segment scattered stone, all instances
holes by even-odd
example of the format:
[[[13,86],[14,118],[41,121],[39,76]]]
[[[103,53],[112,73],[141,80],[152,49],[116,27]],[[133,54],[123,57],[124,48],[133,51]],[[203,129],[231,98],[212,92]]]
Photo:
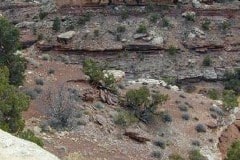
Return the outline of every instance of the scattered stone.
[[[151,140],[150,135],[146,132],[138,128],[138,129],[131,128],[127,128],[124,134],[125,135],[131,138],[132,139],[142,143],[144,143]]]
[[[210,129],[217,129],[218,127],[218,126],[215,122],[211,121],[207,123],[206,126]]]

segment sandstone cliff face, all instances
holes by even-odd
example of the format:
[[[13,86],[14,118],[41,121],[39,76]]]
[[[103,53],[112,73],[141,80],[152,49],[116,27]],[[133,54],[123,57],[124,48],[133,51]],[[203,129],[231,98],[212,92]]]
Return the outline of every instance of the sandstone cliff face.
[[[0,131],[0,159],[3,160],[59,160],[57,157],[50,153],[46,151],[37,145],[31,142],[15,137],[8,133],[1,130]]]

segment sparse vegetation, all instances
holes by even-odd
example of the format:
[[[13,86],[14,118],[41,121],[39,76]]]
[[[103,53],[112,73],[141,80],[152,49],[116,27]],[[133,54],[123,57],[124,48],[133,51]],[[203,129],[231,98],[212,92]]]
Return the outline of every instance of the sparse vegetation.
[[[165,27],[171,27],[171,24],[167,18],[162,18],[162,26]]]
[[[99,30],[97,29],[94,30],[94,35],[95,37],[99,37]]]
[[[225,21],[220,24],[220,28],[224,31],[228,30],[229,28],[230,30],[231,24],[231,23],[227,21]]]
[[[161,148],[161,149],[165,149],[166,147],[166,143],[164,141],[160,140],[156,141],[155,140],[154,145],[155,145]]]
[[[172,154],[169,156],[169,160],[186,160],[178,154]]]
[[[43,79],[35,79],[35,83],[38,85],[44,85],[44,83]]]
[[[165,123],[169,123],[172,122],[172,116],[168,113],[163,113],[162,117],[162,121]]]
[[[137,33],[147,33],[147,28],[144,24],[140,24],[137,29],[136,32]]]
[[[88,23],[91,19],[91,14],[89,13],[87,13],[79,17],[78,22],[77,21],[78,25],[82,26],[86,24],[87,21]]]
[[[159,151],[153,151],[151,154],[152,157],[160,159],[162,156],[161,152]]]
[[[210,98],[214,100],[216,100],[220,98],[220,96],[219,92],[215,89],[211,89],[209,90],[208,90],[207,94],[209,98]]]
[[[172,45],[168,47],[170,48],[167,49],[168,54],[171,55],[175,55],[178,51],[176,47]]]
[[[239,160],[240,154],[240,141],[235,141],[228,150],[227,155],[227,156],[226,160]]]
[[[158,18],[158,14],[154,13],[150,15],[150,22],[153,23],[157,23],[159,16]]]
[[[48,13],[41,10],[40,9],[39,16],[40,20],[43,20],[48,14]]]
[[[211,21],[209,20],[205,20],[202,24],[202,29],[206,31],[210,29],[210,27]]]
[[[168,95],[160,94],[158,93],[154,94],[150,94],[150,92],[148,88],[146,87],[142,87],[138,89],[134,89],[130,90],[126,93],[126,97],[125,104],[129,109],[131,109],[136,116],[137,117],[142,121],[146,123],[153,121],[154,117],[154,113],[156,109],[157,105],[162,104],[169,99]]]
[[[192,14],[190,14],[188,13],[185,17],[186,20],[189,21],[195,22],[196,16]]]
[[[211,66],[212,62],[211,57],[208,55],[204,57],[203,62],[202,61],[203,66]]]
[[[183,113],[182,115],[182,119],[187,121],[188,120],[190,119],[190,115],[187,113]]]
[[[21,138],[32,142],[35,143],[40,146],[43,147],[43,145],[44,145],[42,140],[40,138],[36,137],[32,131],[28,130],[26,131],[24,131],[18,134],[19,137]]]
[[[85,74],[89,76],[90,80],[90,83],[94,85],[106,87],[108,90],[113,91],[115,92],[116,88],[115,84],[115,80],[112,74],[104,73],[104,67],[98,64],[93,60],[92,59],[88,59],[84,61],[83,66],[83,70]]]
[[[59,17],[56,17],[54,20],[53,24],[52,29],[57,32],[60,31],[61,27],[61,21]]]
[[[223,100],[224,108],[227,110],[237,107],[238,105],[237,97],[234,91],[232,90],[225,90],[223,93]]]
[[[129,126],[129,125],[137,122],[138,120],[136,116],[132,113],[128,111],[122,110],[121,111],[120,110],[115,118],[114,116],[114,120],[115,124],[122,126]]]
[[[124,33],[126,31],[126,27],[122,25],[121,25],[117,27],[117,32],[120,33]]]
[[[200,152],[199,150],[194,150],[190,151],[189,155],[189,159],[192,160],[207,160]]]
[[[195,128],[197,132],[201,133],[202,131],[202,133],[206,132],[206,126],[202,124],[198,124]]]

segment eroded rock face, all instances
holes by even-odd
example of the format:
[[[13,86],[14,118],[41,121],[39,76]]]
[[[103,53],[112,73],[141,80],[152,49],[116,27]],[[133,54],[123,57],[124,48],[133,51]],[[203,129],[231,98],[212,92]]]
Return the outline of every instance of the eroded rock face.
[[[8,133],[1,130],[0,131],[0,159],[5,160],[59,160],[57,157],[50,153],[46,151],[37,145],[31,142],[15,137]]]

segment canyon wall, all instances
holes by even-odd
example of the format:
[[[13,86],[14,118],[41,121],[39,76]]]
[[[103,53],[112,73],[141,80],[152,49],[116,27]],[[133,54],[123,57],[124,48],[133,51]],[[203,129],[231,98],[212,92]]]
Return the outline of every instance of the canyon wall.
[[[150,2],[149,0],[55,0],[58,7],[65,6],[90,6],[103,5],[114,4],[118,5],[125,4],[133,5],[140,4],[146,4]],[[163,4],[170,4],[174,2],[171,0],[153,0],[152,3]]]

